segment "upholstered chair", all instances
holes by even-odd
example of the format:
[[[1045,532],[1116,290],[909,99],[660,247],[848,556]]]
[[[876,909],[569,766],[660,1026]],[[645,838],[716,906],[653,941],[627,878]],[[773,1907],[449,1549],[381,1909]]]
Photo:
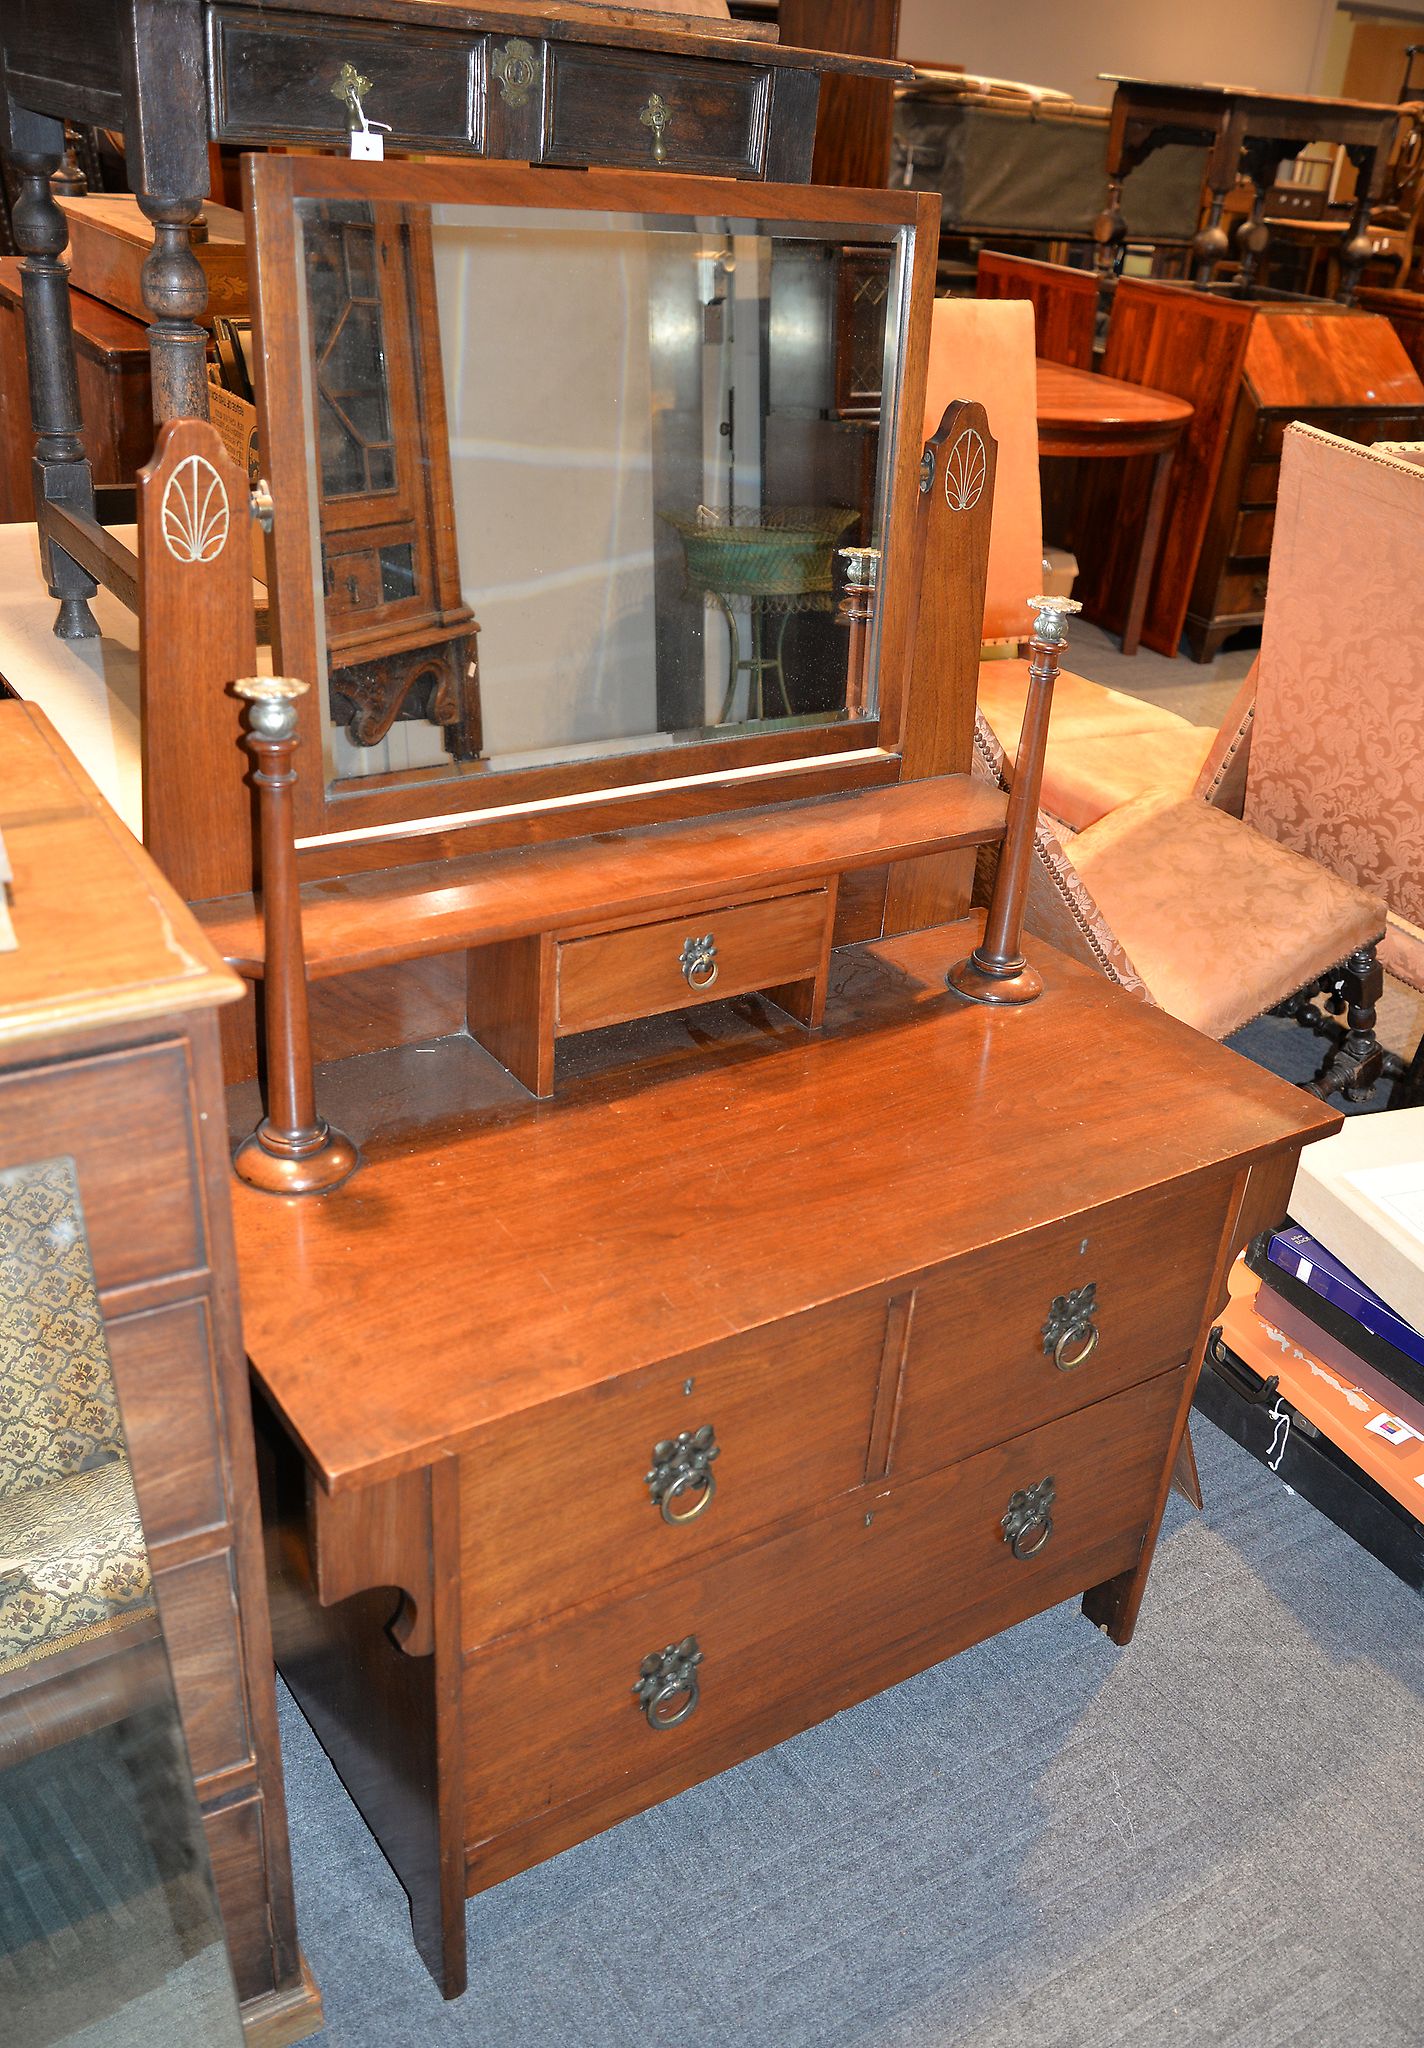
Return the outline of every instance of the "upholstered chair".
[[[1225,1037],[1262,1011],[1285,1006],[1316,1029],[1333,1029],[1313,999],[1324,990],[1346,1017],[1316,1092],[1364,1096],[1379,1077],[1404,1071],[1374,1037],[1375,1006],[1383,983],[1377,950],[1389,918],[1389,961],[1419,986],[1424,969],[1424,619],[1416,600],[1424,579],[1424,471],[1311,428],[1293,425],[1286,434],[1261,652],[1247,704],[1239,700],[1211,747],[1190,796],[1169,781],[1109,805],[1072,840],[1071,858],[1083,882],[1157,1002],[1213,1037]],[[1122,734],[1123,751],[1137,750],[1139,738]]]

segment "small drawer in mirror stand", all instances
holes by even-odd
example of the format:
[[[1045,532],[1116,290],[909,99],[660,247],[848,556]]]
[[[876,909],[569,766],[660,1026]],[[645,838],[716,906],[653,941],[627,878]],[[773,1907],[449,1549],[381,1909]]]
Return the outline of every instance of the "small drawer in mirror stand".
[[[833,882],[749,901],[698,906],[680,915],[505,942],[473,950],[469,956],[467,1011],[469,1031],[537,1096],[552,1094],[554,1044],[561,1037],[755,991],[763,992],[810,1029],[819,1025],[824,1010],[836,890]]]

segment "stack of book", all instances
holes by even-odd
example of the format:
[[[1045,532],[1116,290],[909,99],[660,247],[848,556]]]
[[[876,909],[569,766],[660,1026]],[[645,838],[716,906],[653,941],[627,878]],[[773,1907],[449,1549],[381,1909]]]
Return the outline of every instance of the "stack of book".
[[[1230,1276],[1230,1295],[1197,1404],[1412,1583],[1424,1591],[1424,1108],[1349,1118],[1340,1133],[1303,1153],[1286,1222],[1254,1241]]]

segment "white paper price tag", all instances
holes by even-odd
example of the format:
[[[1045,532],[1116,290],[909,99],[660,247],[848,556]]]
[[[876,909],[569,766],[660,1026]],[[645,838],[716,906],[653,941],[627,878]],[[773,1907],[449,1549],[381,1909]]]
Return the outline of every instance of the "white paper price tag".
[[[352,159],[383,161],[384,151],[383,136],[376,129],[353,130],[350,137],[350,155]]]

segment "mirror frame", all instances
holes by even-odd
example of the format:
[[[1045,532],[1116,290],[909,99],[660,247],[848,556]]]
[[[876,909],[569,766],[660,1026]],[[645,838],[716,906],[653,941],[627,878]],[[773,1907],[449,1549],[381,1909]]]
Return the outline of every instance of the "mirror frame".
[[[301,705],[308,743],[298,758],[294,817],[304,877],[429,859],[482,846],[517,844],[896,781],[915,609],[909,574],[922,442],[922,414],[938,232],[936,195],[757,184],[663,173],[539,169],[517,164],[389,162],[263,155],[244,158],[244,200],[252,262],[259,446],[276,513],[267,544],[275,668],[325,688],[315,608],[316,499],[307,446],[305,368],[301,345],[299,201],[339,199],[690,217],[722,215],[768,223],[824,222],[891,227],[907,235],[907,285],[901,309],[899,390],[893,417],[881,424],[891,438],[882,566],[878,713],[859,720],[609,754],[600,758],[495,770],[485,776],[436,768],[368,778],[372,786],[327,788],[317,686]]]

